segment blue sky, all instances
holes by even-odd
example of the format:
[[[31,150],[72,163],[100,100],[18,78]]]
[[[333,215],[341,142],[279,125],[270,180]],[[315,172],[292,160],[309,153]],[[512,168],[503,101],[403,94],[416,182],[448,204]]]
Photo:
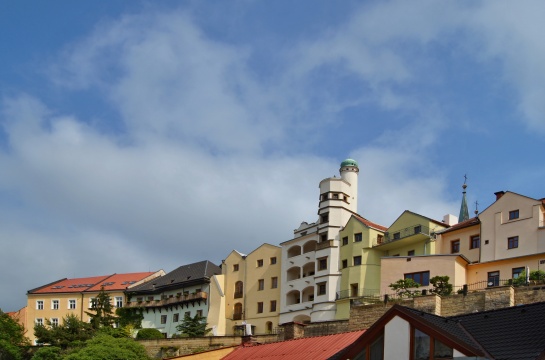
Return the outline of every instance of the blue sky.
[[[316,221],[319,180],[338,174],[339,163],[348,156],[359,161],[359,214],[388,227],[405,209],[440,220],[447,213],[458,215],[464,174],[468,176],[468,200],[471,214],[476,200],[483,211],[494,199],[494,191],[509,190],[538,199],[545,196],[542,188],[545,121],[545,25],[542,20],[545,4],[539,1],[512,2],[300,1],[110,1],[106,2],[72,1],[34,2],[0,2],[0,240],[0,285],[11,290],[0,293],[0,307],[7,312],[25,306],[25,291],[60,278],[163,269],[169,271],[182,264],[208,259],[218,264],[233,249],[248,253],[264,242],[275,244],[288,240],[301,221]]]

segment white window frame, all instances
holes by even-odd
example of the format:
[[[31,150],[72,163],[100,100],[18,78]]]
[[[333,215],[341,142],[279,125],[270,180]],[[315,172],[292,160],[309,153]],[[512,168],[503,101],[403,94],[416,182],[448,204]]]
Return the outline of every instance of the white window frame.
[[[36,309],[39,310],[44,310],[44,300],[36,300]]]
[[[77,303],[76,299],[69,299],[68,302],[68,309],[71,310],[75,310],[77,307]],[[73,302],[74,307],[72,309],[71,305]]]
[[[58,326],[59,324],[59,319],[57,318],[51,318],[51,326]]]
[[[51,309],[54,310],[59,310],[60,306],[60,300],[56,299],[53,299],[51,302]]]
[[[118,309],[119,308],[123,307],[123,297],[121,296],[116,296],[115,298],[114,296],[115,305]]]
[[[35,324],[39,325],[43,325],[44,321],[43,323],[43,318],[36,318],[35,320]]]

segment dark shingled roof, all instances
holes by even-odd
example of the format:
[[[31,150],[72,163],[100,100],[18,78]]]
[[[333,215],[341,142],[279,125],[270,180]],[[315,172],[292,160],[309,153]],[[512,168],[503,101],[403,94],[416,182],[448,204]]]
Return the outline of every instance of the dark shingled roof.
[[[139,292],[140,291],[154,291],[168,287],[176,287],[208,281],[213,275],[218,275],[222,273],[220,267],[207,260],[187,265],[183,265],[161,277],[156,278],[141,285],[131,288],[131,291]]]
[[[458,321],[461,326],[490,354],[496,359],[529,360],[541,359],[545,352],[545,302],[526,305],[521,305],[502,309],[451,317],[451,319]]]

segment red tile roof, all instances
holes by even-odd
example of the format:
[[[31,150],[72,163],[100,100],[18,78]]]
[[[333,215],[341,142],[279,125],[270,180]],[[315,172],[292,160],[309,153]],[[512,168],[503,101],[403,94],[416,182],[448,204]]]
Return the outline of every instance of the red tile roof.
[[[285,360],[315,360],[328,359],[351,344],[363,334],[365,330],[351,332],[324,336],[297,339],[273,343],[243,347],[239,347],[221,360],[276,360],[280,359]]]
[[[140,272],[138,273],[134,273],[118,274],[81,278],[67,279],[63,279],[32,290],[27,291],[29,294],[52,293],[63,293],[93,291],[100,291],[103,285],[106,291],[123,290],[132,284],[142,280],[149,276],[153,275],[156,272]]]
[[[353,215],[354,217],[369,227],[377,229],[383,231],[387,231],[388,229],[388,228],[378,224],[372,222],[358,215],[354,214]]]

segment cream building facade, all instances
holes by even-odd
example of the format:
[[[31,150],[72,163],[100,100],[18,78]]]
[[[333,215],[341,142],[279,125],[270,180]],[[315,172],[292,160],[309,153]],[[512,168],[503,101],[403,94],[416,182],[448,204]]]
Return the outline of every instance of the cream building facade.
[[[38,287],[27,292],[27,309],[25,329],[26,335],[32,343],[35,343],[34,324],[42,324],[46,325],[49,320],[52,325],[61,324],[64,318],[69,315],[76,315],[83,321],[87,322],[91,319],[85,312],[90,311],[92,302],[102,289],[110,296],[112,303],[116,308],[126,306],[127,302],[125,291],[130,288],[164,275],[163,269],[155,272],[132,273],[69,279],[63,279]]]
[[[278,326],[280,308],[281,260],[281,247],[265,243],[247,255],[234,250],[229,255],[222,263],[222,269],[225,285],[225,334],[230,335],[266,334],[273,333]]]
[[[318,220],[312,223],[303,222],[294,232],[294,238],[280,244],[282,248],[282,276],[280,306],[280,324],[293,321],[308,322],[316,322],[334,320],[336,315],[336,297],[340,287],[339,251],[340,241],[339,234],[340,228],[346,224],[352,215],[357,213],[358,187],[358,174],[359,170],[357,162],[350,158],[342,162],[339,170],[340,178],[335,177],[322,180],[319,185]]]

